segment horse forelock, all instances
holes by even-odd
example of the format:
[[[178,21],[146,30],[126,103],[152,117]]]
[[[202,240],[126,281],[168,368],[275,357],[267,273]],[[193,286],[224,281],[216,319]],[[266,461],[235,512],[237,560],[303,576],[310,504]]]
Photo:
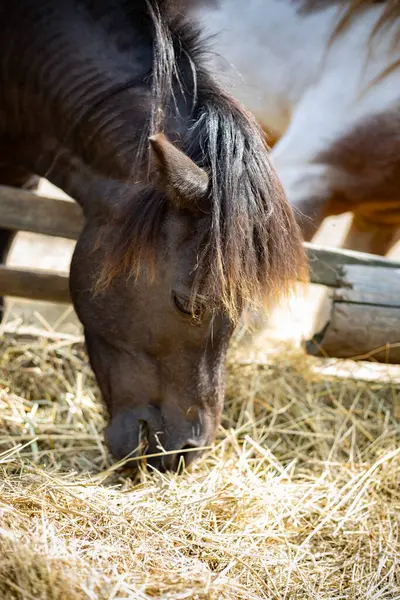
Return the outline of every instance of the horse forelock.
[[[213,92],[208,92],[195,128],[204,154],[204,165],[211,177],[210,202],[210,226],[202,248],[195,284],[206,297],[219,298],[231,316],[237,315],[239,307],[244,303],[255,306],[264,298],[274,298],[288,291],[296,278],[304,275],[304,256],[299,232],[279,181],[271,165],[264,137],[256,122],[236,101],[216,88]]]
[[[306,278],[306,263],[300,233],[279,181],[271,165],[263,133],[251,115],[236,101],[221,90],[204,69],[198,34],[186,23],[172,18],[168,13],[169,3],[148,0],[147,5],[154,24],[155,39],[154,44],[153,104],[148,129],[163,129],[166,106],[174,106],[174,91],[185,94],[193,110],[179,141],[181,148],[200,166],[208,172],[210,177],[209,212],[204,220],[204,230],[194,274],[193,297],[199,294],[213,305],[220,302],[232,318],[236,319],[243,304],[258,305],[267,298],[275,298],[290,290],[296,279]],[[139,274],[146,264],[146,271],[154,269],[158,237],[164,220],[166,199],[146,187],[141,196],[127,205],[118,226],[118,235],[108,236],[115,240],[98,281],[100,287],[107,285],[118,275]],[[182,59],[190,69],[182,69]]]

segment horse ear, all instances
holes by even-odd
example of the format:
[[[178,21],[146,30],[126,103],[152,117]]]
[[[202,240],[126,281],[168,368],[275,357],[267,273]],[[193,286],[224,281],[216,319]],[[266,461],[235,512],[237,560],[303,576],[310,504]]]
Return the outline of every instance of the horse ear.
[[[209,180],[207,173],[193,162],[187,155],[172,144],[162,132],[149,138],[153,162],[160,174],[168,199],[178,208],[184,208],[193,210],[197,209],[207,193]]]

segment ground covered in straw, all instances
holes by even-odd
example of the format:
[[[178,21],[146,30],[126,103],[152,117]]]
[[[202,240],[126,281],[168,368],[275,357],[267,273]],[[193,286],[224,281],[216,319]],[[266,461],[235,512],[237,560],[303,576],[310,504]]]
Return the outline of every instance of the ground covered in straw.
[[[397,421],[400,393],[397,385],[322,378],[314,373],[311,361],[300,354],[283,353],[267,365],[229,363],[225,418],[214,448],[184,476],[141,472],[135,481],[113,470],[102,440],[104,416],[81,343],[66,339],[27,339],[9,336],[2,344],[0,369],[0,596],[1,600],[172,599],[233,599],[400,599],[400,427]]]

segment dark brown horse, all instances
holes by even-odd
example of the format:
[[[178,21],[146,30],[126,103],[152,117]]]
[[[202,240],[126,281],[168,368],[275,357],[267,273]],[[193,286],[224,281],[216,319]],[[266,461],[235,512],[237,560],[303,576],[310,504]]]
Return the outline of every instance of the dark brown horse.
[[[234,325],[245,303],[256,304],[264,298],[285,291],[304,268],[304,258],[299,232],[271,165],[262,134],[252,118],[214,82],[205,69],[201,37],[178,13],[173,2],[149,0],[22,0],[0,3],[0,142],[1,184],[32,185],[32,176],[44,176],[79,202],[85,214],[85,226],[76,247],[71,267],[71,289],[74,305],[83,324],[90,359],[111,418],[105,434],[112,454],[119,459],[129,454],[171,452],[163,457],[150,458],[149,463],[159,469],[176,469],[182,452],[188,451],[186,463],[214,438],[223,403],[225,354]],[[3,259],[11,236],[3,232]]]

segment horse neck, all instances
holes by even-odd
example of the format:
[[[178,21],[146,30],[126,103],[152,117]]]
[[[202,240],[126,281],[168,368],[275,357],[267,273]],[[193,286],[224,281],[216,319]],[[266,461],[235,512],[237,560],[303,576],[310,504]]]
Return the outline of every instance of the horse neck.
[[[152,65],[152,32],[149,23],[126,14],[126,3],[101,0],[91,7],[85,0],[80,1],[82,10],[78,10],[78,3],[69,0],[53,6],[44,0],[35,3],[23,0],[4,11],[0,10],[1,23],[0,28],[0,135],[5,139],[33,139],[33,153],[41,158],[40,165],[33,161],[27,166],[44,176],[50,166],[54,167],[54,155],[64,154],[65,159],[83,163],[103,175],[124,179],[131,176],[132,166],[141,141],[141,135],[150,118],[152,104],[150,82],[144,80]],[[28,163],[28,144],[24,143],[23,162]],[[18,39],[18,51],[14,48]]]
[[[365,70],[369,36],[385,5],[377,4],[362,12],[352,23],[346,34],[339,35],[332,47],[328,48],[329,41],[340,16],[342,7],[337,2],[325,3],[322,9],[305,13],[300,11],[301,0],[247,0],[245,11],[242,0],[217,0],[211,3],[203,2],[193,10],[193,15],[199,19],[206,32],[212,35],[211,46],[219,56],[213,59],[213,69],[222,75],[234,94],[254,113],[258,120],[278,137],[286,130],[293,112],[316,81],[325,78],[327,88],[343,89],[344,79],[349,99],[358,95],[361,80],[370,80],[385,67],[391,36],[382,36],[376,62],[371,61]],[[347,64],[352,72],[347,72]]]
[[[133,8],[124,0],[99,0],[95,4],[84,0],[66,0],[59,6],[49,7],[49,0],[21,0],[0,26],[0,77],[4,77],[4,91],[9,78],[13,92],[1,98],[2,82],[0,78],[0,148],[5,139],[17,162],[29,171],[45,177],[79,202],[88,213],[97,210],[103,199],[129,197],[136,193],[133,184],[141,185],[148,175],[148,136],[153,132],[154,114],[162,113],[161,125],[165,133],[180,138],[187,131],[192,105],[181,90],[193,89],[193,60],[182,53],[174,66],[179,72],[179,83],[171,79],[174,101],[169,102],[165,111],[157,110],[150,75],[154,70],[153,46],[155,25],[151,19],[145,2],[132,3]],[[23,46],[22,55],[17,58],[7,53],[6,43],[18,35],[9,24],[20,25],[19,38]],[[8,117],[8,131],[2,132],[2,117]],[[4,46],[5,60],[2,64],[1,50]],[[167,29],[169,25],[166,15],[163,24]],[[26,3],[27,10],[23,15],[22,7]],[[164,92],[169,93],[167,79]],[[180,34],[171,30],[171,36]],[[32,65],[31,54],[36,58]],[[6,35],[2,38],[2,26]]]

